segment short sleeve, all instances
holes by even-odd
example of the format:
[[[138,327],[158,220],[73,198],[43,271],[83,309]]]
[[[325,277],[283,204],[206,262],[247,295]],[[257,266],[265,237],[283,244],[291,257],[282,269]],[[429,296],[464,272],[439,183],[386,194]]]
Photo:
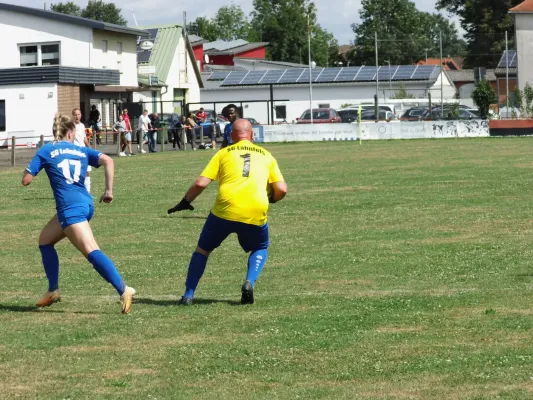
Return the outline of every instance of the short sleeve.
[[[96,168],[99,168],[99,157],[103,154],[100,152],[87,147],[86,147],[84,148],[88,157],[88,164]]]
[[[218,180],[220,167],[220,150],[218,153],[213,156],[209,163],[201,174],[201,176],[205,177],[214,181]]]
[[[271,183],[280,182],[284,181],[284,180],[283,176],[275,159],[276,158],[272,158],[272,161],[270,166],[269,177],[269,184]]]
[[[44,166],[46,159],[44,155],[43,148],[41,148],[35,155],[27,166],[26,171],[30,173],[31,175],[36,176]]]

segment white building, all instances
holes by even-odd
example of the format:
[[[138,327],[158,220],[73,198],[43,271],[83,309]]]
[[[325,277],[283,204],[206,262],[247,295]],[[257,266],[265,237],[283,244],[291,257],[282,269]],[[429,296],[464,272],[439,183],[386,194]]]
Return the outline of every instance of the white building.
[[[233,103],[242,108],[243,116],[253,118],[263,124],[272,122],[272,107],[274,111],[274,122],[285,121],[291,122],[300,117],[304,111],[310,108],[310,97],[309,70],[301,68],[283,69],[203,73],[204,87],[201,91],[201,104],[193,107],[202,106],[207,109],[215,109],[219,113],[226,104]],[[373,103],[377,91],[379,103],[385,103],[402,88],[416,99],[427,99],[430,93],[434,104],[441,100],[441,87],[443,100],[455,99],[457,94],[455,86],[445,70],[441,74],[439,66],[418,66],[392,66],[380,67],[378,86],[375,80],[376,72],[374,67],[324,68],[314,68],[312,75],[312,108],[330,108],[339,109],[349,104],[353,105]]]
[[[509,11],[515,22],[515,32],[517,56],[517,69],[518,85],[522,91],[528,82],[533,88],[533,72],[531,67],[533,64],[533,45],[533,0],[526,0]]]
[[[133,90],[138,90],[136,53],[137,36],[148,36],[148,32],[140,30],[38,9],[0,3],[0,30],[2,38],[0,45],[0,80],[0,146],[7,145],[7,138],[12,136],[29,137],[49,136],[54,114],[58,112],[70,114],[74,107],[81,107],[83,115],[88,116],[91,104],[96,104],[100,110],[104,126],[113,122],[116,102],[127,100]],[[36,141],[28,139],[28,143]]]
[[[181,25],[167,25],[153,26],[143,28],[150,32],[149,42],[154,43],[151,49],[143,50],[141,40],[138,46],[139,83],[147,90],[134,94],[133,102],[143,102],[146,109],[151,112],[157,112],[167,114],[175,112],[181,114],[183,105],[200,101],[200,89],[202,82],[199,67],[195,60],[193,50],[185,35]],[[143,72],[151,69],[151,75]]]

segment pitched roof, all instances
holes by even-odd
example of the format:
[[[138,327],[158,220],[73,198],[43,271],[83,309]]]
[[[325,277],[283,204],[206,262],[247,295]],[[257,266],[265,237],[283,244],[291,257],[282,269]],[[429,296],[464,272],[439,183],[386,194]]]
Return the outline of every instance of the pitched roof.
[[[208,41],[196,35],[188,35],[188,38],[191,44],[191,45],[195,46],[199,46],[197,45],[208,43]]]
[[[30,15],[56,21],[68,23],[75,25],[88,27],[94,29],[110,31],[144,37],[148,36],[148,32],[140,29],[131,28],[124,26],[112,24],[106,22],[93,20],[85,18],[34,8],[26,7],[10,4],[0,3],[0,10],[10,11],[23,14]]]
[[[209,50],[205,50],[205,44],[204,47],[204,52],[209,55],[232,55],[239,54],[259,48],[264,47],[269,44],[266,42],[256,42],[254,43],[248,43],[241,46],[236,47],[225,50],[217,50],[213,49]]]
[[[533,13],[533,0],[526,0],[524,1],[518,5],[510,9],[510,13]]]
[[[237,39],[230,41],[218,40],[204,44],[204,50],[211,50],[222,51],[230,49],[244,45],[250,43],[245,40],[241,39]]]
[[[247,58],[235,57],[233,62],[238,62],[248,64],[250,64],[251,69],[259,67],[261,69],[269,69],[273,66],[278,66],[288,68],[308,68],[308,65],[288,62],[267,60],[265,59],[251,58]]]
[[[454,71],[459,70],[461,69],[457,62],[452,58],[443,58],[442,63],[443,61],[444,68],[448,71]],[[423,60],[420,61],[416,64],[421,65],[440,65],[440,58],[428,58],[427,61]]]

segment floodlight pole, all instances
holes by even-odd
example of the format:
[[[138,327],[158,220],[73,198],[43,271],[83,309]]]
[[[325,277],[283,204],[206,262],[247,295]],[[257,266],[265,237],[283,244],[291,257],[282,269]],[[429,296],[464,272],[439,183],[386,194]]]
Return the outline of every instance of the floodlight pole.
[[[310,15],[308,15],[308,51],[309,73],[309,85],[310,107],[310,121],[312,125],[313,123],[313,113],[312,100],[313,96],[312,91],[312,70],[311,49],[311,38],[310,19]]]
[[[442,31],[440,31],[440,56],[441,76],[440,75],[441,82],[441,119],[443,116],[443,81],[444,75],[443,60],[443,56],[442,37]]]
[[[509,110],[509,61],[508,40],[508,33],[506,30],[505,35],[506,52],[505,50],[506,57],[506,113],[508,116]],[[498,103],[499,105],[499,100]]]
[[[378,39],[377,30],[375,33],[375,52],[376,72],[376,97],[379,102],[379,84],[378,73],[379,69],[378,60]],[[376,112],[376,119],[378,119],[377,110]],[[376,110],[378,107],[378,103],[376,103]]]

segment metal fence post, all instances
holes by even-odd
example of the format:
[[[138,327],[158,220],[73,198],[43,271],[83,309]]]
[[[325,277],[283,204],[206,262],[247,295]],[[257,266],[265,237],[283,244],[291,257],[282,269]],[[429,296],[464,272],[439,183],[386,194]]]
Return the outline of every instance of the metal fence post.
[[[16,137],[14,136],[12,136],[11,141],[11,147],[12,145],[11,152],[11,166],[14,167],[15,165],[15,157],[16,141]]]
[[[201,144],[205,143],[204,142],[204,127],[201,123],[200,126],[200,132]]]
[[[40,146],[39,146],[40,148],[44,146],[44,135],[40,135]]]
[[[186,132],[185,128],[182,127],[181,129],[181,133],[182,139],[183,149],[181,150],[185,151],[186,149],[186,145],[187,141]]]
[[[116,136],[117,138],[117,156],[120,156],[121,150],[122,132],[118,131]]]
[[[161,138],[160,152],[164,152],[164,146],[166,138],[168,138],[168,129],[162,128],[160,132]]]

